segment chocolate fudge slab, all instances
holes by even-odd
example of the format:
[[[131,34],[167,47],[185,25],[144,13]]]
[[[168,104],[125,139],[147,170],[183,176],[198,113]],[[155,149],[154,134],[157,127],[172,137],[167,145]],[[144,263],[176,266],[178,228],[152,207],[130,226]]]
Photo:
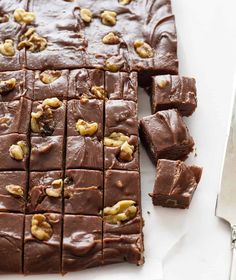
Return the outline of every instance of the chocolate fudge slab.
[[[193,150],[194,142],[183,120],[183,119],[177,111],[178,110],[168,110],[157,112],[156,114],[145,117],[140,120],[140,137],[152,160],[156,164],[158,159],[170,159],[174,160],[179,159],[185,159],[192,150]]]
[[[22,265],[23,237],[24,215],[20,214],[8,213],[0,213],[0,252],[1,256],[0,269],[0,274],[13,273],[22,273]]]
[[[65,100],[67,99],[69,79],[69,70],[46,70],[44,71],[35,71],[35,75],[34,94],[34,100],[43,100],[47,98],[57,97],[61,100]]]
[[[138,133],[137,107],[136,103],[132,101],[122,100],[108,100],[105,104],[105,136],[107,136],[111,135],[111,133],[115,132],[122,133],[126,135],[137,135]]]
[[[5,171],[7,171],[12,170],[10,171],[19,170],[26,170],[27,166],[28,158],[28,148],[29,146],[28,141],[26,135],[13,133],[15,134],[11,134],[0,136],[0,170]]]
[[[55,212],[62,213],[62,205],[63,183],[63,176],[62,171],[50,171],[46,172],[30,172],[29,187],[27,205],[27,212],[30,213],[51,212]]]
[[[95,169],[102,170],[103,168],[103,144],[96,138],[87,137],[79,136],[71,136],[67,138],[66,159],[66,169],[79,169],[83,168],[90,169]]]
[[[77,135],[96,137],[101,141],[103,137],[103,125],[104,109],[104,105],[102,100],[92,99],[85,99],[77,100],[73,99],[73,100],[68,101],[67,116],[67,135],[70,136],[79,136]],[[85,131],[81,131],[77,128],[77,124],[81,121],[81,126],[85,127]],[[88,126],[94,126],[94,129],[87,127]]]
[[[46,137],[32,137],[31,140],[31,145],[30,166],[30,170],[33,171],[39,171],[58,170],[62,170],[63,168],[63,136],[50,136]]]
[[[91,267],[98,266],[102,264],[102,221],[101,217],[93,216],[71,215],[64,215],[64,233],[63,240],[62,263],[62,272],[76,271],[84,269]]]
[[[30,118],[31,108],[32,102],[29,100],[25,98],[21,98],[20,100],[17,100],[9,102],[0,102],[0,135],[11,134],[11,133],[28,134],[30,125]]]
[[[34,101],[32,105],[31,122],[31,136],[43,136],[41,137],[48,136],[63,136],[64,134],[65,129],[66,109],[66,101],[61,101],[57,98],[48,98],[50,99],[45,99],[42,101]],[[42,115],[38,118],[34,117],[34,114],[38,114],[39,113]],[[50,105],[50,104],[55,102],[55,106],[54,104]]]
[[[61,215],[53,213],[48,213],[44,214],[26,215],[25,218],[25,225],[24,248],[24,273],[26,274],[61,273],[61,243],[62,221]]]
[[[0,172],[0,212],[19,212],[24,213],[25,207],[25,201],[27,189],[27,173],[24,171],[8,171],[4,172]]]
[[[156,76],[152,78],[151,104],[153,113],[156,113],[157,111],[171,109],[178,109],[181,115],[186,116],[190,116],[195,110],[197,106],[197,99],[196,92],[197,94],[196,86],[196,82],[194,78],[182,77],[175,75],[166,75],[162,76]]]
[[[158,161],[157,166],[157,171],[155,183],[153,193],[150,194],[154,205],[159,205],[164,207],[181,208],[189,208],[192,198],[199,182],[201,177],[202,168],[195,166],[187,166],[184,162],[180,161],[162,160],[164,159]]]
[[[65,174],[64,187],[64,212],[67,214],[79,214],[94,215],[98,215],[103,206],[103,172],[95,170],[85,170],[81,169],[79,170],[66,170]]]

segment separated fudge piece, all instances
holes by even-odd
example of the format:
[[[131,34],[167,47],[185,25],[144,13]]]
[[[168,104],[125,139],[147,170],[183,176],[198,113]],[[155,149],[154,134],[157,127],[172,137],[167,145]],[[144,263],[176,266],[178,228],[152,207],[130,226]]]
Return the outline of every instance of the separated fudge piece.
[[[39,136],[37,135],[46,136],[51,136],[64,135],[65,128],[66,108],[66,101],[61,102],[58,98],[54,97],[55,98],[48,98],[41,101],[34,101],[32,106],[31,121],[31,126],[32,136]]]
[[[105,96],[104,85],[104,71],[96,69],[89,69],[81,68],[83,69],[78,69],[70,71],[69,80],[69,90],[68,95],[69,99],[79,99],[83,97],[86,97],[91,99],[95,98],[96,99],[105,99],[106,95]]]
[[[68,214],[79,214],[94,215],[98,215],[102,207],[103,203],[103,174],[101,171],[89,170],[84,170],[66,170],[64,184],[64,212]]]
[[[165,207],[180,208],[189,208],[190,203],[201,177],[202,169],[196,166],[186,166],[184,162],[178,161],[163,160],[159,160],[157,164],[157,173],[153,193],[149,194],[152,198],[154,205],[160,205]]]
[[[67,138],[66,161],[66,168],[69,169],[78,169],[82,168],[97,169],[102,170],[103,168],[103,146],[102,142],[97,140],[97,138],[86,137],[82,136],[71,136]]]
[[[39,171],[58,170],[62,170],[63,168],[63,136],[50,136],[46,137],[32,137],[31,140],[31,147],[30,166],[30,170],[33,171]]]
[[[84,98],[80,100],[72,100],[68,101],[67,116],[67,136],[75,136],[80,135],[85,136],[96,137],[101,141],[103,137],[103,118],[104,114],[103,101],[95,99],[89,100],[91,99]]]
[[[10,134],[6,135],[0,136],[0,170],[26,170],[27,166],[29,149],[28,141],[26,135],[20,134]]]
[[[86,216],[64,215],[64,233],[63,240],[62,263],[62,272],[75,271],[80,270],[91,267],[98,266],[102,264],[102,220],[100,217],[92,216]]]
[[[27,173],[23,171],[10,171],[8,172],[0,172],[0,211],[7,212],[5,211],[14,212],[21,212],[23,213],[25,209],[25,202],[27,187]]]
[[[110,100],[105,103],[105,136],[109,136],[114,132],[118,132],[122,133],[126,135],[137,135],[138,133],[137,107],[136,103],[132,101],[120,100]]]
[[[30,121],[31,106],[32,102],[24,98],[19,99],[21,100],[17,100],[9,102],[0,102],[0,135],[9,134],[11,133],[28,134],[29,131]]]
[[[152,83],[151,100],[152,112],[154,113],[161,110],[174,109],[178,109],[181,115],[186,116],[190,116],[195,110],[197,106],[196,87],[196,83],[194,78],[190,78],[177,76],[166,75],[164,76],[157,76],[153,77]]]
[[[19,71],[0,72],[0,101],[4,101],[4,102],[16,100],[20,99],[21,97],[25,97],[31,100],[33,99],[33,93],[34,75],[32,71],[29,71],[21,70]]]
[[[24,274],[47,273],[61,273],[61,242],[62,222],[61,215],[57,214],[47,213],[43,214],[27,215],[25,217],[25,227],[24,250]]]
[[[62,212],[62,202],[63,176],[62,171],[51,171],[47,172],[30,172],[29,189],[28,194],[27,211],[28,213],[47,212]]]
[[[20,214],[6,213],[0,213],[0,252],[1,256],[0,269],[0,274],[13,273],[22,273],[22,267],[23,237],[24,219],[24,215]]]
[[[125,73],[127,72],[119,72],[115,73],[107,71],[105,73],[105,90],[109,99],[111,100],[114,99],[119,99],[130,100],[136,102],[137,102],[138,87],[138,83],[137,78],[138,77],[137,72]]]
[[[153,115],[142,118],[140,122],[140,136],[143,143],[150,155],[154,163],[159,159],[165,158],[166,159],[185,159],[189,153],[193,150],[194,142],[182,118],[176,110],[168,110],[164,111],[160,111]]]
[[[67,70],[47,70],[43,71],[35,71],[35,75],[34,94],[34,100],[43,100],[47,98],[57,97],[61,100],[63,100],[67,99],[68,87],[69,71]]]

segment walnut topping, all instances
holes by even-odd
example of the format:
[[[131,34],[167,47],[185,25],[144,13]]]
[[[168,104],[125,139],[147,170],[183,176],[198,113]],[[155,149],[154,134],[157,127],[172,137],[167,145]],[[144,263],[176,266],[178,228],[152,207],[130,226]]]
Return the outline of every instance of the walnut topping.
[[[126,140],[121,146],[120,151],[119,157],[121,160],[129,162],[130,161],[133,159],[134,146],[129,144]]]
[[[105,65],[106,70],[113,72],[117,72],[118,71],[123,67],[124,63],[124,61],[122,57],[120,56],[112,56],[106,60]]]
[[[121,147],[124,143],[129,141],[129,137],[122,133],[114,132],[108,137],[105,137],[104,140],[104,145],[110,147]]]
[[[61,196],[63,184],[63,180],[61,179],[57,179],[52,182],[52,186],[51,186],[46,189],[46,193],[48,196],[57,198]]]
[[[32,52],[39,52],[44,50],[47,46],[47,40],[36,33],[34,28],[31,28],[27,30],[26,33],[21,36],[20,40],[21,40],[18,45],[18,49],[20,50],[24,48],[25,48]]]
[[[9,15],[5,14],[3,15],[1,15],[0,18],[0,24],[3,23],[10,21],[9,20]]]
[[[169,85],[169,81],[165,79],[161,78],[159,78],[157,82],[158,87],[162,89],[168,86]]]
[[[12,195],[16,196],[17,197],[23,197],[24,194],[23,189],[22,187],[18,185],[17,185],[12,184],[8,185],[5,187],[8,192]]]
[[[92,19],[92,13],[89,9],[85,8],[82,8],[80,11],[80,15],[83,21],[87,23],[90,23]]]
[[[103,37],[102,42],[105,44],[111,44],[111,45],[115,44],[119,44],[120,42],[120,40],[119,35],[118,37],[115,33],[111,32],[107,34]]]
[[[113,26],[117,23],[116,22],[117,13],[113,11],[105,11],[101,14],[101,18],[102,22],[104,25]]]
[[[58,98],[54,97],[55,98],[48,98],[44,100],[42,104],[44,105],[42,106],[48,106],[55,109],[60,107],[62,104],[62,103]]]
[[[103,218],[105,222],[112,224],[120,224],[121,222],[125,222],[130,220],[134,218],[135,217],[137,212],[137,207],[134,205],[136,204],[135,201],[131,200],[123,200],[118,202],[113,206],[104,208],[103,213]]]
[[[23,160],[26,155],[28,155],[28,149],[27,145],[25,141],[18,141],[17,144],[15,144],[11,145],[9,150],[10,156],[14,159],[19,161]]]
[[[1,43],[0,46],[0,53],[5,56],[13,56],[15,55],[15,51],[13,43],[13,41],[9,39],[8,39],[3,42],[5,43]]]
[[[53,231],[51,225],[48,223],[46,218],[45,215],[41,214],[34,214],[31,221],[31,232],[34,237],[41,241],[46,241],[50,239],[53,233]]]
[[[142,58],[150,58],[154,56],[154,54],[153,50],[151,46],[145,42],[140,40],[136,40],[134,43],[134,47],[137,54]]]
[[[98,128],[98,124],[95,122],[87,122],[81,119],[79,119],[76,124],[76,131],[80,133],[80,135],[85,136],[91,136],[95,134],[97,132]]]
[[[35,19],[35,14],[32,12],[27,12],[23,9],[21,8],[19,8],[14,11],[14,17],[15,21],[20,23],[21,24],[31,24]]]
[[[39,77],[40,77],[40,80],[45,84],[50,84],[56,80],[61,77],[61,73],[60,71],[52,70],[46,70],[42,72]]]
[[[0,81],[0,94],[4,94],[9,92],[11,91],[15,88],[16,84],[16,80],[15,78],[11,78],[11,79],[3,81]]]
[[[104,100],[108,99],[107,98],[107,94],[103,86],[93,86],[91,89],[92,94],[96,96],[96,98]]]
[[[122,5],[126,5],[130,4],[132,0],[119,0],[119,3]]]

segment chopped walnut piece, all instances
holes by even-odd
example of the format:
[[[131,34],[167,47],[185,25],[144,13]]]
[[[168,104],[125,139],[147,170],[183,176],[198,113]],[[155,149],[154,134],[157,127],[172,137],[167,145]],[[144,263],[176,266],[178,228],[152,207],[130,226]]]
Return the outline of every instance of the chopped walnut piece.
[[[20,23],[21,24],[31,24],[35,19],[35,14],[32,12],[27,12],[23,9],[21,8],[19,8],[14,11],[14,17],[15,21]]]
[[[46,70],[42,72],[39,76],[41,81],[45,84],[50,84],[56,80],[61,77],[61,71],[53,70]]]
[[[118,72],[124,65],[124,61],[122,57],[120,56],[112,56],[108,58],[105,62],[105,66],[106,70],[113,72]]]
[[[17,144],[14,144],[10,146],[9,151],[10,156],[14,159],[19,161],[23,160],[26,155],[28,155],[28,149],[27,145],[25,141],[18,141]]]
[[[36,33],[34,28],[31,28],[27,30],[26,33],[21,36],[21,40],[18,45],[18,49],[22,49],[25,48],[32,52],[39,52],[44,50],[47,46],[47,40]]]
[[[119,35],[118,37],[115,33],[111,32],[107,34],[103,37],[102,41],[104,44],[108,44],[112,45],[115,44],[119,44],[120,42],[120,40]]]
[[[76,131],[80,133],[80,135],[85,136],[91,136],[95,134],[97,132],[98,128],[98,124],[95,122],[87,122],[81,119],[79,119],[76,123]]]
[[[41,214],[34,214],[31,221],[31,232],[34,237],[41,241],[46,241],[50,239],[53,233],[53,231],[51,225],[48,223],[46,218],[45,215]]]
[[[90,23],[92,19],[92,13],[89,9],[85,8],[82,8],[80,11],[80,15],[83,21],[87,23]]]
[[[11,79],[3,81],[0,81],[0,94],[5,94],[11,91],[15,88],[16,84],[16,80],[15,78],[11,78]]]
[[[119,0],[119,3],[122,5],[126,5],[130,4],[132,0]]]
[[[95,97],[99,99],[106,100],[107,98],[107,94],[103,86],[93,86],[91,89],[92,94],[96,96]]]
[[[158,87],[162,89],[168,86],[169,85],[169,81],[165,79],[161,78],[159,78],[157,82]]]
[[[129,162],[130,161],[133,159],[134,146],[129,144],[126,140],[121,146],[120,150],[119,157],[121,160]]]
[[[42,104],[44,105],[42,106],[48,106],[55,109],[61,107],[62,103],[57,97],[52,97],[54,98],[48,98],[44,100]]]
[[[6,39],[3,44],[2,42],[0,45],[0,53],[5,56],[14,56],[15,54],[15,49],[13,43],[13,41],[9,39]]]
[[[104,145],[110,147],[121,147],[124,143],[129,141],[129,136],[124,135],[126,134],[115,132],[114,132],[109,136],[104,138]]]
[[[117,13],[113,11],[105,11],[101,14],[101,18],[102,22],[104,25],[113,26],[117,23],[116,22]]]
[[[9,15],[5,14],[3,15],[1,15],[0,18],[0,24],[3,23],[10,21],[9,20]]]
[[[52,186],[48,187],[46,190],[46,194],[51,197],[57,198],[61,196],[63,184],[63,180],[61,179],[57,179],[52,182]]]
[[[137,54],[142,58],[150,58],[154,56],[154,52],[151,46],[145,42],[140,40],[136,40],[134,43],[134,47]]]
[[[12,195],[16,196],[17,197],[23,197],[24,194],[23,189],[22,187],[18,185],[17,185],[12,184],[8,185],[5,187],[8,192]]]

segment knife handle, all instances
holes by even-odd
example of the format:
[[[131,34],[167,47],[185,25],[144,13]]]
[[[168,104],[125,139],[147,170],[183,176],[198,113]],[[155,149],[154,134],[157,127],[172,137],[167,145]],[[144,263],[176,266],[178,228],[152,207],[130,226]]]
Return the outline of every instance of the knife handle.
[[[236,280],[236,225],[232,225],[234,226],[231,226],[232,234],[232,254],[231,267],[230,278],[228,279],[232,280]]]

